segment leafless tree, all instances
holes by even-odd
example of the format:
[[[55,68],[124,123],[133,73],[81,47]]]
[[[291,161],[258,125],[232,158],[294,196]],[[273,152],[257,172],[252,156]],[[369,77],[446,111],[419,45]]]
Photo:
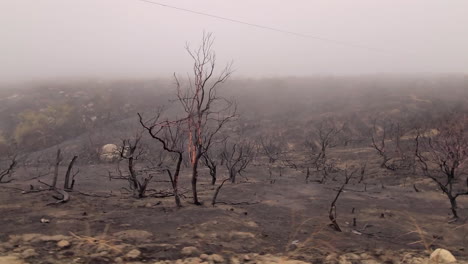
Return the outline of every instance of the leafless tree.
[[[164,169],[167,173],[170,179],[175,199],[175,203],[177,207],[181,207],[179,188],[179,176],[183,160],[185,135],[182,127],[183,123],[180,121],[171,122],[167,120],[163,121],[160,121],[161,112],[159,111],[157,115],[150,120],[144,121],[142,115],[138,112],[139,121],[143,128],[145,128],[151,137],[161,143],[164,150],[165,151],[174,157],[175,164],[172,169],[167,166]]]
[[[142,140],[142,132],[137,132],[133,138],[129,138],[123,139],[119,151],[120,158],[126,162],[127,168],[127,173],[123,173],[119,168],[118,170],[120,179],[124,179],[128,181],[129,185],[129,189],[132,191],[133,197],[137,198],[141,198],[145,197],[148,185],[154,176],[151,170],[145,169],[137,169],[137,163],[143,158],[146,153],[146,149],[143,145]]]
[[[244,171],[249,165],[253,158],[253,148],[251,143],[245,141],[238,143],[231,143],[225,142],[224,149],[222,153],[222,157],[224,160],[225,167],[227,168],[231,182],[234,183],[236,182],[236,176]]]
[[[406,132],[401,123],[386,120],[379,126],[376,119],[374,119],[373,126],[371,134],[372,146],[375,149],[382,160],[380,167],[389,170],[394,171],[398,170],[414,168],[414,155],[411,150],[413,146],[403,145],[402,138]]]
[[[330,119],[325,119],[319,123],[315,129],[316,131],[316,136],[310,137],[313,139],[306,142],[306,144],[308,155],[308,159],[303,166],[307,168],[306,183],[310,175],[310,167],[314,168],[316,173],[321,173],[322,175],[321,180],[318,182],[324,183],[330,173],[335,172],[335,161],[327,156],[330,149],[337,146],[339,142],[341,134],[346,124],[340,124],[334,120]]]
[[[6,168],[1,170],[0,171],[0,183],[8,183],[12,181],[11,175],[14,173],[15,168],[16,168],[18,163],[17,159],[17,155],[12,155],[5,161],[6,165]],[[3,165],[1,162],[0,164]]]
[[[269,161],[269,163],[275,163],[281,156],[284,150],[284,141],[278,137],[268,136],[270,137],[260,137],[261,149],[262,153],[268,157]]]
[[[213,50],[213,43],[214,39],[211,33],[203,35],[202,42],[199,48],[193,50],[187,45],[186,50],[192,58],[194,62],[193,67],[193,76],[188,78],[189,84],[183,87],[177,76],[174,75],[177,87],[177,98],[185,113],[185,117],[179,120],[184,122],[186,126],[188,138],[188,151],[192,173],[192,182],[193,202],[197,205],[201,204],[198,199],[197,189],[198,171],[199,162],[203,155],[210,147],[214,141],[215,137],[225,124],[236,116],[236,105],[231,101],[218,95],[218,88],[232,75],[231,64],[228,64],[216,78],[215,76],[216,56]]]
[[[55,161],[53,165],[54,169],[52,183],[50,184],[44,182],[39,179],[38,182],[43,184],[49,187],[49,190],[59,193],[61,197],[56,196],[52,196],[59,201],[50,204],[55,204],[64,203],[68,202],[70,198],[69,192],[73,190],[75,182],[75,177],[79,172],[79,170],[73,172],[74,165],[78,157],[79,156],[74,156],[69,163],[64,179],[64,185],[63,189],[57,187],[57,184],[59,176],[59,169],[62,162],[64,158],[62,154],[61,149],[57,149]],[[39,190],[35,190],[32,185],[30,192],[41,191]]]
[[[353,176],[358,170],[359,169],[355,169],[350,172],[349,173],[348,168],[346,168],[343,173],[344,179],[344,180],[341,186],[338,190],[333,201],[332,202],[329,209],[329,218],[331,222],[331,226],[338,232],[342,232],[342,231],[337,221],[337,215],[336,204],[340,196],[344,190],[346,186],[350,181],[353,177]],[[362,171],[366,169],[361,168],[361,172]]]
[[[215,185],[217,180],[217,175],[218,167],[222,161],[222,157],[221,153],[216,153],[212,150],[207,150],[202,156],[202,161],[203,163],[209,170],[210,175],[212,179],[211,182],[212,185]]]
[[[467,120],[466,116],[448,121],[446,124],[442,125],[435,131],[426,131],[422,133],[419,131],[416,137],[416,156],[419,164],[424,176],[433,180],[450,201],[451,209],[454,219],[458,219],[457,206],[457,198],[464,195],[468,195],[468,178],[467,174],[468,158],[468,151]]]

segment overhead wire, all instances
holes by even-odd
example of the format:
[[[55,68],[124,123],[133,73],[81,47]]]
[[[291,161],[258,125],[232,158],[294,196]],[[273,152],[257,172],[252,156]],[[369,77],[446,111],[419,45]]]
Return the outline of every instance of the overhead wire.
[[[288,30],[286,30],[274,27],[257,24],[217,15],[207,13],[190,9],[175,6],[166,4],[160,2],[149,0],[136,0],[138,1],[159,6],[185,12],[199,15],[213,18],[239,24],[266,30],[297,36],[297,37],[308,38],[331,43],[337,45],[368,50],[373,52],[384,53],[392,55],[403,55],[399,52],[397,52],[388,50],[350,42],[327,38],[316,35],[305,34]]]

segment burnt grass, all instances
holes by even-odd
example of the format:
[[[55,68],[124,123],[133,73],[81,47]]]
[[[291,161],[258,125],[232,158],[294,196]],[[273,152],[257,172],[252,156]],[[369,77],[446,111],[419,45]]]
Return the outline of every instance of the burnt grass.
[[[150,186],[149,197],[138,199],[133,198],[123,189],[127,186],[125,181],[109,180],[105,173],[113,164],[81,165],[75,189],[67,203],[50,205],[54,200],[50,191],[21,193],[32,185],[37,189],[41,185],[35,180],[29,180],[20,170],[12,183],[1,185],[0,200],[1,227],[0,241],[7,243],[13,235],[33,233],[52,235],[102,237],[114,244],[123,244],[140,250],[142,254],[140,260],[182,259],[181,248],[194,245],[204,254],[237,254],[250,253],[291,255],[298,259],[313,260],[322,259],[330,253],[361,252],[372,252],[380,250],[402,251],[409,250],[425,252],[428,246],[432,249],[441,247],[449,250],[459,259],[467,259],[468,241],[468,199],[462,197],[459,201],[461,219],[454,223],[449,223],[450,213],[448,201],[431,181],[411,175],[399,176],[397,172],[388,172],[378,169],[378,159],[370,165],[378,172],[365,178],[365,185],[352,180],[338,200],[337,207],[337,220],[344,232],[336,232],[329,226],[328,209],[340,184],[341,178],[329,179],[323,184],[314,181],[314,174],[310,183],[305,183],[304,172],[285,167],[279,175],[278,164],[270,165],[256,162],[236,184],[226,183],[220,193],[215,208],[210,203],[215,188],[210,184],[208,171],[201,169],[200,194],[203,205],[197,207],[191,203],[189,184],[189,169],[185,170],[182,177],[183,208],[175,208],[173,197],[151,197],[157,191],[170,191],[168,183],[163,182],[163,175]],[[80,244],[67,251],[57,251],[55,243],[47,242],[32,244],[39,255],[36,260],[52,255],[61,260],[85,258],[99,249],[92,244],[88,245],[72,237],[73,244]],[[149,237],[119,237],[116,233],[126,230],[143,230],[151,233]],[[112,263],[112,257],[101,257],[102,263]],[[22,245],[8,245],[4,253]],[[272,166],[272,182],[266,166]],[[115,252],[113,256],[125,255],[125,252]],[[42,223],[40,219],[48,219],[49,223]],[[418,193],[412,186],[417,183]]]

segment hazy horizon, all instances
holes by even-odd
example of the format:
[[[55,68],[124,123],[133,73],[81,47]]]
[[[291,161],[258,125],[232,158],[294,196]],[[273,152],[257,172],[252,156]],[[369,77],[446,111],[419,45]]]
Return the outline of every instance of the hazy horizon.
[[[3,37],[0,43],[0,56],[3,65],[0,74],[1,83],[90,78],[95,79],[145,79],[168,78],[175,72],[183,76],[190,71],[191,61],[185,50],[186,42],[194,47],[198,45],[204,31],[212,32],[216,39],[214,49],[217,54],[219,67],[234,60],[235,78],[267,78],[321,76],[348,76],[382,74],[468,74],[468,53],[464,51],[468,45],[468,17],[465,13],[468,8],[467,1],[380,1],[362,0],[350,2],[325,0],[284,2],[260,0],[247,2],[203,0],[196,1],[182,0],[158,2],[183,8],[289,31],[370,47],[369,49],[276,32],[176,10],[136,0],[67,0],[63,1],[53,0],[16,0],[0,2],[0,33]]]

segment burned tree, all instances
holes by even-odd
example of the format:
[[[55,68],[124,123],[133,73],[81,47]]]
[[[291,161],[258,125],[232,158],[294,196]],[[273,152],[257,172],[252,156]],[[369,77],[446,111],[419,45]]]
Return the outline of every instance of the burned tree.
[[[235,143],[230,144],[226,142],[224,146],[224,149],[221,155],[224,161],[225,166],[228,171],[231,182],[234,183],[236,182],[236,176],[241,174],[247,167],[253,159],[253,148],[251,144],[247,142]]]
[[[75,176],[79,173],[78,169],[74,174],[73,172],[73,168],[78,156],[73,156],[67,168],[64,181],[64,188],[62,188],[66,191],[72,191],[75,183]],[[54,168],[52,184],[50,185],[47,184],[43,182],[39,181],[40,182],[46,185],[48,185],[51,190],[58,190],[57,186],[57,182],[59,177],[59,169],[61,164],[63,160],[64,159],[60,148],[58,150],[57,148],[56,156],[54,164]]]
[[[211,182],[212,185],[215,185],[217,180],[217,172],[218,166],[222,160],[222,156],[220,153],[216,153],[212,150],[207,150],[202,156],[202,161],[203,163],[209,170],[210,175],[212,179]]]
[[[11,176],[14,172],[15,169],[18,164],[17,157],[17,155],[12,155],[5,160],[6,168],[0,171],[0,183],[8,183],[12,181]],[[0,164],[3,165],[1,162]]]
[[[468,154],[468,139],[466,127],[467,123],[467,118],[460,118],[460,120],[450,120],[447,124],[441,125],[439,129],[423,133],[419,132],[416,137],[416,157],[424,176],[429,178],[436,183],[441,190],[447,197],[450,203],[452,214],[455,220],[459,217],[457,211],[457,198],[464,195],[468,195],[468,178],[467,174]]]
[[[137,164],[143,157],[147,153],[142,143],[142,132],[137,132],[135,136],[132,138],[123,139],[119,151],[120,158],[126,162],[128,174],[123,174],[119,167],[118,172],[120,173],[118,178],[127,180],[129,184],[129,188],[132,193],[133,197],[138,198],[143,198],[146,196],[146,192],[148,185],[153,177],[149,170],[143,170],[137,169]]]
[[[261,149],[262,153],[267,156],[269,160],[269,163],[274,163],[279,159],[280,159],[283,153],[284,149],[284,141],[278,137],[274,137],[270,136],[271,137],[260,137]]]
[[[197,205],[201,204],[198,199],[197,189],[198,171],[199,162],[203,155],[210,147],[214,140],[216,135],[226,123],[236,116],[236,108],[234,103],[218,95],[218,88],[232,75],[231,64],[228,64],[216,78],[215,76],[216,56],[212,48],[214,40],[211,33],[203,34],[202,44],[198,49],[192,50],[187,46],[186,50],[192,58],[194,62],[193,67],[193,76],[188,78],[189,84],[183,88],[181,83],[175,74],[178,101],[182,107],[186,116],[178,121],[185,122],[188,138],[188,151],[192,173],[192,182],[193,202]]]
[[[167,120],[163,121],[159,121],[161,113],[159,111],[156,116],[148,121],[144,121],[142,115],[138,112],[139,121],[143,128],[145,128],[151,137],[161,143],[164,151],[172,155],[175,162],[173,169],[165,166],[165,169],[170,179],[175,199],[175,203],[177,207],[181,207],[181,204],[179,190],[179,176],[183,159],[184,139],[185,135],[183,130],[181,121],[171,122]]]
[[[320,122],[315,129],[315,137],[312,137],[312,140],[306,142],[306,146],[309,153],[308,161],[306,162],[305,166],[307,169],[306,183],[310,175],[310,167],[314,168],[316,173],[321,173],[323,177],[319,181],[320,183],[324,183],[330,173],[334,172],[336,170],[335,165],[335,161],[329,158],[328,153],[330,149],[337,146],[339,142],[341,134],[345,126],[344,124],[340,125],[335,120],[327,119]]]
[[[339,198],[347,184],[348,184],[353,177],[354,174],[358,171],[357,169],[353,170],[350,172],[348,172],[348,168],[346,168],[343,173],[344,179],[344,180],[341,186],[338,190],[336,194],[334,199],[330,205],[329,212],[329,218],[331,222],[330,226],[335,230],[339,232],[343,232],[342,231],[337,221],[337,215],[336,204]],[[361,167],[361,171],[363,174],[365,170],[366,169]]]
[[[414,168],[414,154],[409,149],[407,145],[406,148],[402,139],[405,134],[403,127],[399,122],[385,121],[381,125],[377,125],[377,120],[374,120],[371,135],[372,146],[377,152],[382,159],[380,167],[388,170],[393,171],[404,169]]]

